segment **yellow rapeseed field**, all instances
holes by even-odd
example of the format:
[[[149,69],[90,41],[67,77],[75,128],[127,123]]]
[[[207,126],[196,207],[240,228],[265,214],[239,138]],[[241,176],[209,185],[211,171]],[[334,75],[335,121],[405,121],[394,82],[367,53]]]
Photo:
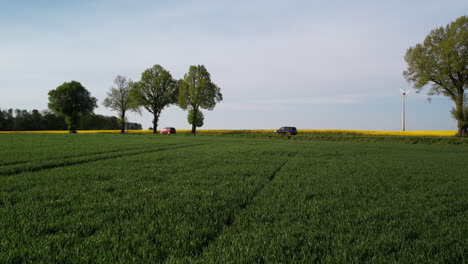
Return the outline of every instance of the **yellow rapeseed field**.
[[[362,130],[299,130],[298,133],[349,133],[353,134],[372,135],[398,136],[434,136],[447,137],[454,136],[458,133],[455,131],[382,131]]]
[[[335,129],[337,130],[317,129],[304,129],[302,130],[298,130],[298,134],[330,133],[331,134],[352,134],[371,135],[394,136],[423,136],[446,137],[455,136],[457,132],[455,131],[383,131],[361,130],[343,130]],[[202,133],[272,133],[276,130],[270,129],[265,130],[197,130],[197,132]],[[40,133],[59,134],[68,133],[68,131],[64,130],[58,131],[0,131],[0,133]],[[77,132],[81,134],[108,133],[120,133],[120,130],[78,130]],[[152,130],[126,130],[127,133],[152,133]],[[192,130],[176,130],[179,132],[186,133]]]

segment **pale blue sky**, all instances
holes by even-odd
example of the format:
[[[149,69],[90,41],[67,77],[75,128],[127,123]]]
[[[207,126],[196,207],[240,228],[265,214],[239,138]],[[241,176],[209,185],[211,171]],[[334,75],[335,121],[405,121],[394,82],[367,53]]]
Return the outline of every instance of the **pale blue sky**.
[[[75,1],[44,0],[27,1],[0,1],[0,108],[47,109],[47,93],[65,81],[78,80],[98,99],[99,108],[94,112],[111,116],[110,111],[101,105],[116,75],[121,74],[139,81],[141,72],[155,64],[160,64],[172,73],[174,78],[181,78],[191,64],[204,64],[210,72],[215,83],[221,87],[224,99],[212,112],[205,111],[205,129],[271,129],[291,124],[301,129],[352,129],[397,130],[401,129],[401,96],[398,88],[410,88],[401,75],[406,66],[403,57],[408,47],[422,41],[431,29],[444,25],[468,13],[468,1],[281,1],[277,0],[227,1],[130,1],[117,0]],[[426,94],[413,94],[407,95],[407,130],[455,130],[456,124],[449,114],[452,104],[447,98],[433,98],[432,103],[428,103]],[[189,129],[185,112],[173,106],[163,111],[159,126],[174,126],[180,129]],[[142,115],[130,114],[129,121],[142,123],[145,129],[151,125],[151,115],[144,110]]]

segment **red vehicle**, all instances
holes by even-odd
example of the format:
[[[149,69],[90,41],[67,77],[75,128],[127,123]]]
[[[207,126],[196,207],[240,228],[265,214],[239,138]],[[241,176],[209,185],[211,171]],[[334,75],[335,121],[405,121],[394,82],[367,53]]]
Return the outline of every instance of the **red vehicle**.
[[[176,129],[173,127],[167,127],[163,128],[160,132],[160,134],[174,134],[176,133]]]

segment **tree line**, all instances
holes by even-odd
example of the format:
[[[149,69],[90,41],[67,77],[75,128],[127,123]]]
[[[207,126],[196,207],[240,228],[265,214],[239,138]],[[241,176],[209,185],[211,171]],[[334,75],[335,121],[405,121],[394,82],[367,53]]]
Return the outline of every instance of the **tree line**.
[[[59,116],[48,110],[40,111],[36,109],[30,111],[18,109],[12,110],[14,109],[2,110],[0,108],[0,131],[22,131],[45,130],[65,130],[68,128],[64,117]],[[118,119],[119,118],[93,114],[88,114],[82,116],[77,125],[77,129],[84,130],[113,130],[120,129],[120,123]],[[141,130],[142,128],[141,124],[126,122],[126,129]]]
[[[142,107],[153,115],[153,133],[155,133],[162,110],[168,106],[176,104],[181,108],[188,111],[187,120],[192,126],[192,133],[195,134],[196,128],[202,126],[204,121],[202,109],[211,110],[223,99],[219,87],[211,81],[211,76],[203,65],[191,66],[182,79],[176,81],[168,71],[159,65],[155,65],[142,73],[140,81],[136,82],[119,75],[114,82],[116,86],[111,88],[104,101],[104,105],[117,112],[122,134],[125,130],[125,116],[128,111],[134,111],[141,112]],[[468,136],[468,97],[465,92],[468,87],[468,16],[462,16],[443,27],[436,28],[427,35],[424,41],[408,49],[404,58],[407,63],[407,69],[403,72],[404,78],[420,92],[427,86],[431,85],[428,96],[443,95],[448,97],[455,105],[451,112],[452,117],[457,120],[458,136]],[[80,115],[91,113],[96,106],[97,100],[90,96],[89,92],[77,82],[65,83],[56,89],[49,92],[49,108],[57,114],[64,117],[70,132],[75,132],[77,122]]]
[[[120,126],[121,133],[125,133],[126,125],[126,114],[130,111],[141,113],[142,108],[153,114],[153,133],[156,133],[159,120],[162,110],[171,105],[177,105],[181,108],[188,111],[187,120],[192,126],[192,133],[196,134],[196,128],[203,125],[204,117],[201,109],[213,110],[216,104],[222,100],[222,95],[218,86],[212,82],[210,74],[203,65],[191,66],[182,79],[176,81],[170,73],[160,65],[155,65],[143,72],[139,81],[135,82],[120,75],[115,78],[114,84],[107,93],[107,97],[103,100],[103,105],[118,113],[117,119]],[[70,133],[76,133],[80,119],[84,116],[92,114],[97,105],[97,99],[91,96],[90,92],[77,81],[73,81],[64,83],[55,89],[49,92],[49,108],[56,114],[64,118]]]
[[[114,83],[102,104],[118,113],[117,123],[123,134],[127,126],[126,117],[127,112],[132,111],[140,113],[143,108],[153,115],[153,133],[156,133],[158,123],[162,110],[171,105],[177,105],[182,109],[188,111],[187,118],[188,123],[192,125],[192,133],[196,134],[196,128],[203,126],[204,120],[202,109],[212,110],[223,98],[219,87],[211,81],[211,76],[203,65],[191,66],[182,79],[178,80],[174,79],[170,73],[160,65],[155,65],[142,73],[140,80],[136,82],[119,75],[115,78]],[[403,72],[404,78],[420,92],[430,84],[428,96],[441,95],[448,97],[455,105],[451,112],[452,117],[457,120],[458,130],[458,136],[468,136],[468,97],[465,92],[468,87],[468,16],[462,16],[444,27],[440,27],[433,30],[427,35],[424,41],[408,49],[404,58],[407,63],[407,69]],[[79,121],[90,117],[97,106],[97,100],[79,82],[71,81],[63,84],[49,92],[49,108],[56,116],[52,118],[51,113],[42,113],[42,120],[48,120],[39,125],[38,117],[39,113],[36,109],[31,114],[22,110],[15,110],[16,115],[13,119],[13,110],[1,111],[0,124],[0,129],[5,129],[20,130],[27,127],[42,127],[47,125],[48,129],[55,127],[63,128],[63,120],[67,125],[69,132],[75,133],[78,128],[87,129]],[[53,118],[62,118],[60,122]]]

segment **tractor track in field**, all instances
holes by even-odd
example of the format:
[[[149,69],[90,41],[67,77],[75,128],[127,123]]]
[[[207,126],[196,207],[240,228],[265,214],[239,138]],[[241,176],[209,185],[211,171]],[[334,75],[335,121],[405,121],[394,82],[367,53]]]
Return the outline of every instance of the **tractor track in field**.
[[[0,176],[11,176],[23,173],[32,172],[36,172],[44,170],[83,164],[89,163],[97,161],[108,160],[117,158],[134,156],[138,155],[170,150],[186,148],[200,146],[208,144],[190,144],[188,145],[181,145],[171,146],[154,149],[147,149],[136,152],[124,153],[117,154],[98,157],[95,157],[91,159],[86,159],[91,155],[85,156],[78,156],[78,157],[83,157],[83,159],[67,161],[28,167],[29,168],[14,168],[9,171],[0,171]],[[93,154],[98,155],[109,153],[107,152],[99,154]],[[115,153],[115,151],[110,153]]]
[[[63,159],[76,158],[88,156],[103,154],[109,153],[113,153],[141,149],[141,147],[134,147],[132,148],[120,149],[116,150],[102,151],[93,152],[82,154],[67,155],[63,156],[55,157],[49,157],[49,159]],[[0,166],[12,166],[17,165],[31,163],[35,161],[33,160],[22,160],[18,161],[14,161],[10,162],[0,163]]]
[[[274,169],[272,173],[267,177],[267,181],[252,192],[252,194],[247,198],[245,202],[239,205],[239,210],[234,213],[232,217],[228,218],[228,219],[222,228],[216,233],[212,236],[200,246],[200,256],[203,254],[204,250],[208,248],[210,244],[211,244],[219,238],[224,231],[229,228],[233,225],[236,218],[239,215],[248,208],[248,207],[257,196],[263,190],[274,180],[276,176],[291,159],[295,158],[296,152],[285,161],[279,166]]]

